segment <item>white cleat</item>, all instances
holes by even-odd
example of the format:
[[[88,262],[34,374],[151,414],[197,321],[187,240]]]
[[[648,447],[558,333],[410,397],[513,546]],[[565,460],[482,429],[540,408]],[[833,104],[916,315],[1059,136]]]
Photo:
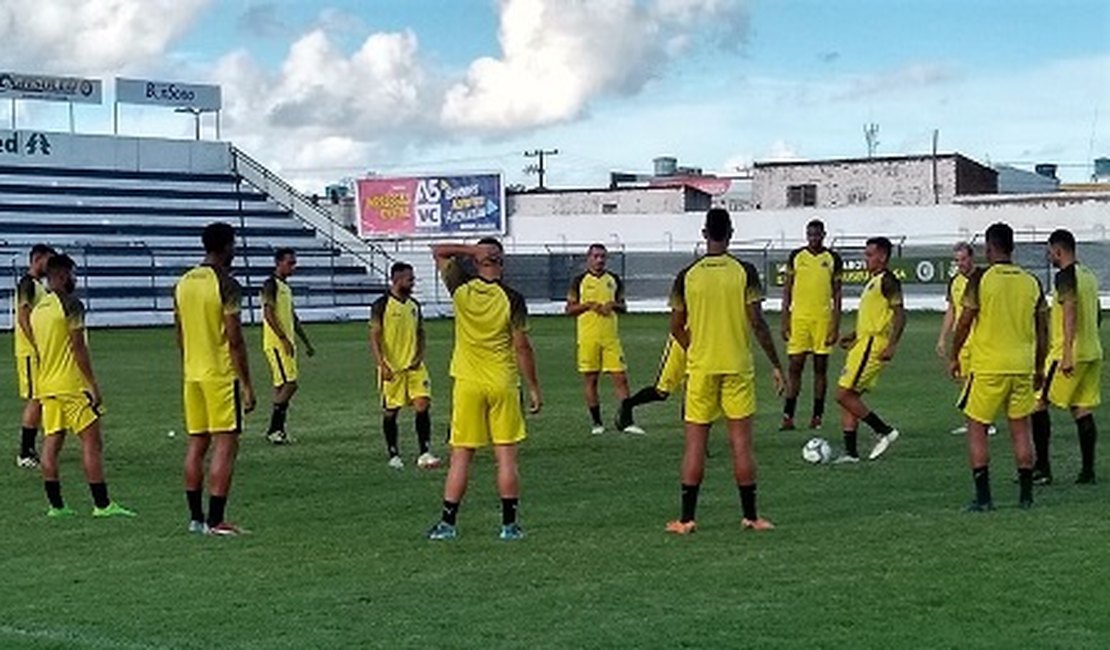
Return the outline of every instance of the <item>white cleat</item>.
[[[632,424],[623,428],[623,433],[634,435],[646,435],[646,431],[638,425]]]
[[[595,436],[604,434],[606,428],[602,425],[594,425],[591,429],[591,435],[595,435]]]
[[[430,470],[438,468],[441,466],[441,460],[429,452],[425,452],[419,456],[416,462],[418,468],[425,470]]]
[[[879,437],[879,438],[869,455],[869,460],[876,460],[888,449],[893,442],[897,440],[900,435],[898,429],[893,429],[887,434]]]
[[[209,532],[209,527],[205,522],[190,520],[188,527],[188,532],[192,534],[203,535],[207,535]]]
[[[968,427],[966,425],[960,426],[955,428],[950,431],[950,434],[954,436],[966,435],[968,431]]]
[[[23,469],[37,469],[40,465],[40,461],[37,455],[32,455],[28,456],[18,455],[15,460],[16,467]]]
[[[987,432],[988,436],[993,436],[997,435],[998,431],[997,427],[992,424],[988,426]]]
[[[832,461],[834,465],[835,464],[856,464],[860,462],[859,457],[846,454],[842,454]]]
[[[392,456],[388,462],[388,466],[396,470],[402,470],[404,467],[404,462],[400,456]]]

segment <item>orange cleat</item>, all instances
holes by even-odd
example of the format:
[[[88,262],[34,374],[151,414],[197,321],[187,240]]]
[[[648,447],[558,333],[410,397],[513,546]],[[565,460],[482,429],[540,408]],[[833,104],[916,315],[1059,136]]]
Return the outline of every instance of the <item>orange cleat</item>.
[[[666,532],[679,535],[687,535],[696,531],[696,525],[695,521],[684,522],[677,520],[669,521],[665,528]]]
[[[742,518],[741,523],[742,528],[758,531],[766,531],[774,529],[774,525],[769,521],[762,518],[758,518],[754,520]]]

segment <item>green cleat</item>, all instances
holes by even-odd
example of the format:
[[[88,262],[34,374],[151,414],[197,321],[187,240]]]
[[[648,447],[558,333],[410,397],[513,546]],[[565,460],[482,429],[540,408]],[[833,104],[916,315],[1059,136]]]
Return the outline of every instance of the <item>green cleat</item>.
[[[59,519],[60,518],[67,518],[76,516],[76,512],[68,507],[64,506],[61,508],[49,507],[45,514],[49,518]]]
[[[514,541],[524,539],[525,535],[524,530],[516,523],[505,525],[502,526],[499,534],[499,539],[505,541]]]
[[[137,513],[122,506],[114,502],[110,502],[109,505],[103,508],[94,508],[91,515],[96,518],[121,517],[136,517]]]
[[[441,521],[427,531],[426,538],[433,541],[446,541],[456,539],[458,535],[456,527]]]

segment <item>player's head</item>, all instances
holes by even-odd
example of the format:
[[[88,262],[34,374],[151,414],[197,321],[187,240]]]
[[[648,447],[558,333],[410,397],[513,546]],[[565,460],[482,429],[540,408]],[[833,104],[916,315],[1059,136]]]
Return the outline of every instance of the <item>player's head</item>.
[[[391,266],[390,273],[391,290],[397,297],[406,298],[411,296],[415,282],[414,271],[413,266],[405,262],[396,262]]]
[[[824,224],[821,220],[813,219],[806,226],[806,238],[808,246],[812,249],[816,250],[822,248],[826,233]]]
[[[65,295],[72,294],[76,288],[76,284],[74,270],[76,265],[73,259],[66,254],[52,255],[46,263],[45,272],[49,289],[53,292]]]
[[[707,212],[703,231],[703,235],[707,241],[711,243],[727,245],[731,238],[733,233],[731,218],[727,210],[720,208],[713,208]]]
[[[1005,223],[997,222],[988,227],[985,234],[987,259],[992,263],[1000,261],[1010,261],[1014,248],[1014,236],[1013,229]]]
[[[42,243],[33,245],[29,254],[29,271],[36,277],[40,277],[45,273],[46,263],[52,256],[56,255],[56,251],[51,247]]]
[[[971,244],[965,241],[960,241],[953,246],[953,258],[957,271],[964,276],[969,276],[974,268],[974,250]]]
[[[225,266],[229,267],[234,256],[235,250],[235,231],[231,225],[223,222],[215,222],[206,226],[202,235],[202,240],[207,256]]]
[[[606,269],[607,255],[607,249],[602,243],[594,243],[589,246],[587,253],[586,266],[591,273],[598,274],[602,273]]]
[[[297,263],[296,253],[293,248],[284,247],[276,250],[274,254],[275,270],[275,275],[282,279],[289,277],[294,273]]]
[[[893,247],[891,241],[885,237],[880,236],[870,238],[866,241],[865,254],[865,261],[869,272],[874,273],[881,271],[885,269],[892,253]]]
[[[484,237],[477,242],[478,253],[475,257],[475,262],[478,274],[485,279],[495,280],[502,278],[504,263],[504,250],[502,244],[494,237]]]
[[[1047,257],[1054,267],[1059,269],[1069,266],[1075,260],[1076,244],[1074,236],[1071,232],[1065,229],[1057,229],[1050,234],[1047,247]]]

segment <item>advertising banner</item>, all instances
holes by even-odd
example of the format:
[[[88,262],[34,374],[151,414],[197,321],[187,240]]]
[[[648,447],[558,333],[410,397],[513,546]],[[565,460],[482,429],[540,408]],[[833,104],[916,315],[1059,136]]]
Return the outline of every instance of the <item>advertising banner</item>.
[[[18,73],[0,70],[0,99],[38,100],[93,104],[100,104],[102,100],[102,81],[95,79]]]
[[[903,284],[946,284],[955,272],[951,258],[893,258],[888,261],[888,266]],[[846,285],[863,285],[871,278],[866,268],[865,261],[861,258],[844,258],[842,282]],[[786,262],[780,262],[775,265],[775,284],[781,286],[785,283],[786,271]]]
[[[132,104],[150,104],[176,108],[191,108],[207,111],[216,111],[222,108],[222,95],[220,86],[153,80],[121,78],[116,77],[115,81],[116,87],[116,102]]]
[[[473,174],[469,175],[438,175],[386,178],[367,178],[356,181],[359,231],[362,237],[399,236],[451,237],[466,234],[502,234],[505,230],[505,218],[503,186],[500,174]]]

